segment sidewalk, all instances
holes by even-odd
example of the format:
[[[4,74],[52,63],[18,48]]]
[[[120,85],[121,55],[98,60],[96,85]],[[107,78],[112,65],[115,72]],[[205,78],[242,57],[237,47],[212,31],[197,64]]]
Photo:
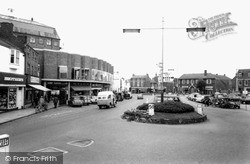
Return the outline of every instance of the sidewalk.
[[[5,123],[9,122],[25,117],[35,114],[35,108],[33,107],[29,107],[31,108],[22,109],[6,112],[1,112],[0,115],[0,125]],[[54,108],[54,105],[52,101],[49,103],[48,104],[48,110]]]

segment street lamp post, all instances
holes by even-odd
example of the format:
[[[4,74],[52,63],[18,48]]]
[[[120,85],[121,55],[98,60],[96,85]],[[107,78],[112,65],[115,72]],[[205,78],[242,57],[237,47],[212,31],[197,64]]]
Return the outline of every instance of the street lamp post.
[[[164,67],[163,63],[164,65],[164,30],[167,29],[186,29],[186,32],[190,32],[197,31],[203,32],[207,29],[205,27],[197,28],[165,28],[164,25],[164,17],[162,17],[162,28],[149,28],[133,29],[123,29],[123,33],[140,33],[142,29],[145,30],[157,30],[161,29],[162,33],[162,54],[161,71],[161,87],[162,91],[161,96],[161,102],[163,102],[163,87],[164,89],[163,82]]]

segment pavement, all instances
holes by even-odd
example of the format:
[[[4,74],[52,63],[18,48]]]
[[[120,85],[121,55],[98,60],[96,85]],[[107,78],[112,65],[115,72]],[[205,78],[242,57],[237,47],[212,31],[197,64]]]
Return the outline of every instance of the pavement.
[[[30,108],[16,110],[5,112],[1,112],[0,115],[0,125],[5,123],[9,122],[25,117],[35,114],[36,114],[35,108],[33,107],[28,107]],[[49,103],[48,104],[48,110],[54,108],[54,105],[52,101]]]

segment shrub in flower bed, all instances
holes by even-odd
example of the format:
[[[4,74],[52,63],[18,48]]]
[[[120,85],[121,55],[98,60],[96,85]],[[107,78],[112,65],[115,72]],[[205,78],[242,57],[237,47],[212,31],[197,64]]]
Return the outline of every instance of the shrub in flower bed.
[[[158,102],[160,103],[154,103],[154,110],[155,112],[172,113],[179,113],[194,112],[194,107],[188,104],[182,103],[183,102],[167,101],[162,102],[164,103]],[[148,108],[148,103],[145,103],[137,107],[138,110],[147,110]]]

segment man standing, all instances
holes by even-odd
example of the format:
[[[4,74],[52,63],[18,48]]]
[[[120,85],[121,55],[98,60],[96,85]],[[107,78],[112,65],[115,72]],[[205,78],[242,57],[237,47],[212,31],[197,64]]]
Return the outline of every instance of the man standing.
[[[54,108],[57,108],[58,101],[58,97],[55,95],[53,100],[54,106]]]

